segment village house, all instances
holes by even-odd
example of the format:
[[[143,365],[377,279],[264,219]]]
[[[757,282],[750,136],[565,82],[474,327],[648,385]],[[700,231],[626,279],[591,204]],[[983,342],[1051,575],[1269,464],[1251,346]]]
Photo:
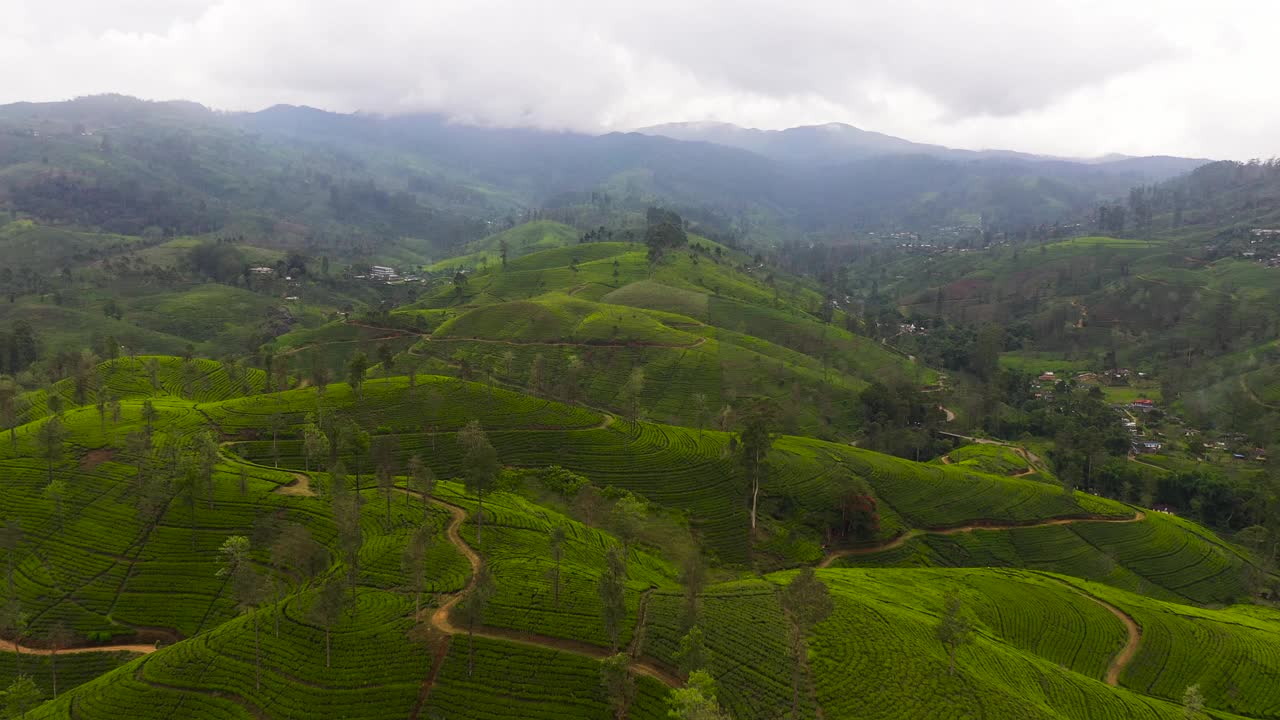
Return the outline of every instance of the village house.
[[[369,276],[371,279],[389,281],[397,279],[398,275],[394,269],[390,267],[373,265],[370,270]]]
[[[1163,447],[1163,443],[1155,440],[1139,440],[1132,443],[1132,448],[1135,453],[1144,454],[1151,454],[1160,452]]]

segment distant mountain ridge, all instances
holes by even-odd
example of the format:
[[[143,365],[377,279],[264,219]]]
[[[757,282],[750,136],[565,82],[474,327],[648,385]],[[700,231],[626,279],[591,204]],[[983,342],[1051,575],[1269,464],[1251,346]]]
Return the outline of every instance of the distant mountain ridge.
[[[1120,172],[1136,172],[1147,175],[1154,181],[1190,171],[1212,161],[1208,159],[1167,156],[1134,157],[1114,153],[1095,158],[1078,158],[1042,155],[1004,149],[967,150],[917,142],[837,122],[775,130],[748,128],[725,122],[705,121],[667,123],[637,129],[638,133],[693,142],[703,142],[745,149],[779,161],[808,164],[837,164],[888,155],[927,155],[956,161],[997,160],[1049,161],[1079,163]]]
[[[689,123],[603,134],[465,125],[440,114],[347,114],[280,104],[255,113],[221,113],[190,102],[151,102],[110,94],[55,103],[22,103],[0,106],[0,207],[46,221],[133,235],[150,228],[177,234],[208,233],[232,226],[257,234],[274,234],[422,238],[441,248],[483,236],[488,223],[523,212],[563,207],[563,199],[607,195],[611,210],[636,212],[654,203],[717,216],[721,229],[764,244],[809,231],[840,238],[859,231],[914,230],[959,226],[993,229],[1085,221],[1100,204],[1125,197],[1131,187],[1165,181],[1202,163],[1186,158],[1100,158],[1087,162],[1004,151],[965,151],[914,142],[837,123],[777,131],[752,130],[721,123]]]

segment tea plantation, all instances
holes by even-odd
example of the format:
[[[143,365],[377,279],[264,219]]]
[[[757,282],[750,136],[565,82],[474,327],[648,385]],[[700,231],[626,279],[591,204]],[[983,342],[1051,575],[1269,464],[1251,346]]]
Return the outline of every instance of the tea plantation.
[[[1,655],[0,673],[29,673],[46,697],[28,718],[605,718],[618,716],[616,687],[602,682],[617,651],[629,682],[623,717],[666,718],[670,693],[684,681],[691,623],[701,632],[700,664],[716,679],[720,704],[734,718],[812,717],[1181,718],[1184,689],[1198,684],[1209,718],[1280,718],[1280,613],[1243,602],[1258,571],[1254,558],[1191,522],[967,463],[926,465],[797,435],[777,437],[761,492],[759,527],[750,529],[747,486],[731,433],[645,421],[441,375],[397,376],[265,392],[265,374],[205,360],[143,357],[103,363],[91,388],[62,385],[21,398],[21,424],[0,439],[0,513],[9,607],[2,633],[27,651]],[[879,528],[861,541],[833,541],[828,534],[851,487],[871,493],[879,512]],[[805,565],[814,566],[831,600],[830,613],[801,628],[787,588]],[[956,597],[969,634],[951,658],[934,631]],[[475,421],[491,443],[494,474],[481,497],[475,490]],[[601,305],[566,297],[557,301],[578,332]],[[664,342],[687,331],[655,319],[646,331]],[[34,655],[56,641],[88,653]],[[340,444],[317,446],[317,427],[333,432]],[[691,572],[703,578],[692,601],[686,590]],[[486,320],[463,315],[440,329]],[[54,662],[59,671],[59,696],[51,698]],[[423,498],[425,468],[437,479]]]

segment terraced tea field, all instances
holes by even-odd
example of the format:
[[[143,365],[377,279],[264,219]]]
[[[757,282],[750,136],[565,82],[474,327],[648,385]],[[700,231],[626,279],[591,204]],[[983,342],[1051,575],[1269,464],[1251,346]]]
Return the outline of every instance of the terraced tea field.
[[[621,545],[609,532],[534,501],[514,478],[485,495],[483,544],[477,526],[478,501],[455,479],[466,472],[458,432],[472,419],[482,422],[503,467],[531,471],[559,464],[603,487],[632,490],[691,528],[713,565],[712,582],[698,598],[707,666],[734,718],[781,718],[797,703],[802,716],[845,718],[921,716],[1175,718],[1184,687],[1199,682],[1215,718],[1280,716],[1270,679],[1280,672],[1280,617],[1259,608],[1202,609],[1243,598],[1251,558],[1193,523],[1018,477],[972,471],[963,465],[919,464],[820,440],[782,436],[771,457],[761,531],[749,533],[743,487],[727,433],[640,422],[439,375],[368,380],[358,394],[345,384],[261,394],[216,364],[160,359],[153,384],[147,362],[117,361],[104,367],[105,384],[120,398],[119,418],[100,416],[93,404],[65,405],[56,419],[37,403],[13,443],[0,441],[0,516],[21,526],[13,554],[13,587],[30,624],[24,642],[37,647],[58,624],[74,631],[77,645],[160,641],[160,650],[133,659],[104,652],[64,655],[60,696],[29,715],[48,718],[609,717],[612,711],[598,674],[610,651],[599,587],[607,550]],[[637,689],[627,717],[664,718],[669,687],[677,687],[686,606],[677,563],[656,547],[640,543],[628,547],[619,638]],[[362,467],[359,551],[349,577],[330,496],[334,479],[324,472],[307,472],[300,432],[313,415],[349,418],[393,446],[397,492],[386,498],[375,485],[370,450],[339,449],[349,476]],[[792,564],[819,561],[835,610],[804,638],[803,656],[797,655],[779,593],[794,571],[755,575],[756,546],[769,544],[786,534]],[[879,500],[881,534],[863,546],[821,548],[822,520],[854,481],[864,481]],[[415,616],[413,583],[402,557],[425,509],[401,473],[417,454],[441,477],[426,508],[425,609]],[[246,613],[219,572],[222,545],[235,534],[253,538],[252,562],[276,588]],[[311,575],[265,551],[283,525],[300,525],[325,549],[325,568]],[[955,676],[933,631],[947,593],[958,593],[974,628],[973,641],[959,649]],[[329,630],[332,662],[326,664],[326,633],[313,612],[326,579],[345,584],[353,576],[355,598]],[[49,462],[37,441],[51,421],[66,428],[63,453]],[[207,480],[181,467],[210,438],[217,448]],[[552,585],[549,533],[565,530],[558,601]],[[41,687],[52,688],[46,657],[22,658]],[[493,592],[473,601],[482,564],[493,579]],[[158,493],[159,504],[140,512],[145,493]],[[67,482],[57,495],[46,491],[50,476]],[[192,391],[193,367],[209,382]],[[474,627],[466,619],[472,601],[480,602]],[[153,427],[150,447],[138,441]]]

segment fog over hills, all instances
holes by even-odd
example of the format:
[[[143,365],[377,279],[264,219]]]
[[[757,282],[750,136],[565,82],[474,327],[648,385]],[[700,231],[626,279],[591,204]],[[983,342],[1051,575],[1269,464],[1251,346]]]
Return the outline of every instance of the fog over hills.
[[[637,129],[639,133],[695,142],[706,142],[745,149],[782,161],[809,164],[831,164],[887,155],[923,154],[954,160],[1054,160],[1095,165],[1102,169],[1143,174],[1154,181],[1185,172],[1211,161],[1207,159],[1164,156],[1135,157],[1114,153],[1094,158],[1073,158],[1041,155],[1001,149],[967,150],[917,142],[836,122],[776,130],[746,128],[730,123],[709,121],[667,123]]]

